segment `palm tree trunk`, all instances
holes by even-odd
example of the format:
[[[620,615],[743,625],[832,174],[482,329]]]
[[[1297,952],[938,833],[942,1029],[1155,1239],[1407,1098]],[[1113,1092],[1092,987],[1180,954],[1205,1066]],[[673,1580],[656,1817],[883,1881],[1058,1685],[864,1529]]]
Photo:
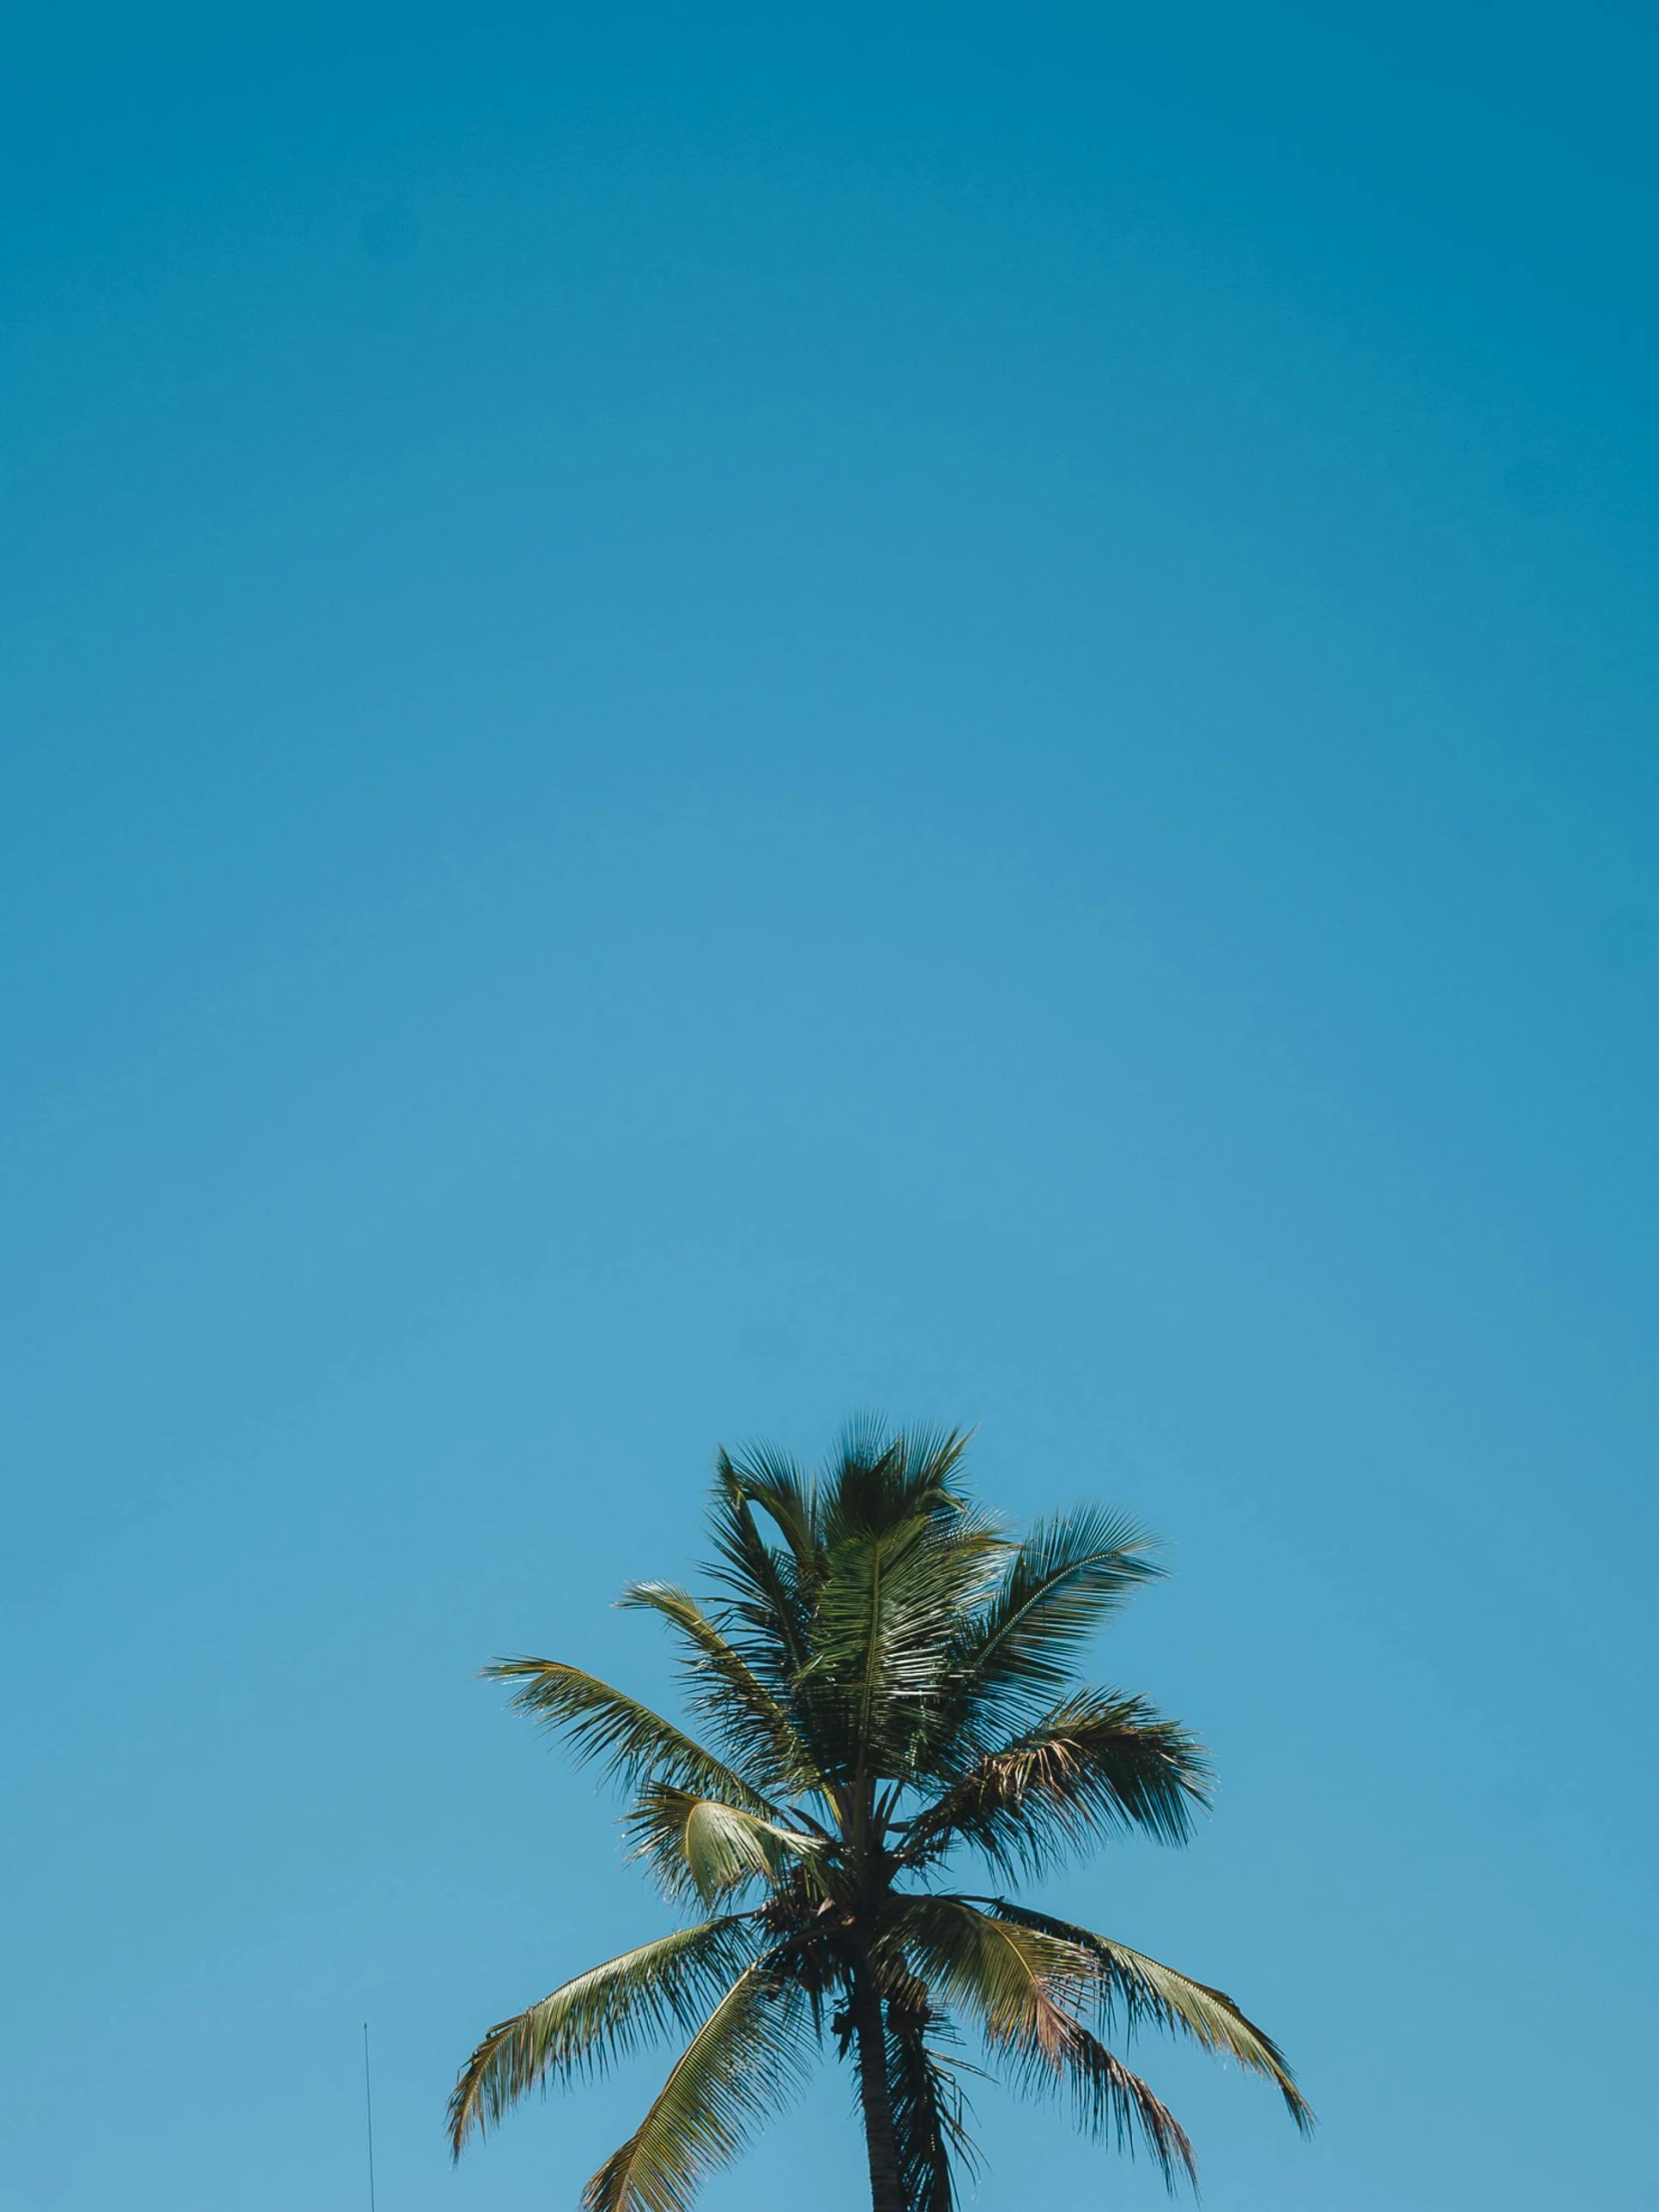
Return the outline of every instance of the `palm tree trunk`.
[[[868,2159],[872,2212],[906,2212],[889,2092],[880,1997],[867,1959],[855,1969],[851,2005],[856,2038],[859,2090]]]

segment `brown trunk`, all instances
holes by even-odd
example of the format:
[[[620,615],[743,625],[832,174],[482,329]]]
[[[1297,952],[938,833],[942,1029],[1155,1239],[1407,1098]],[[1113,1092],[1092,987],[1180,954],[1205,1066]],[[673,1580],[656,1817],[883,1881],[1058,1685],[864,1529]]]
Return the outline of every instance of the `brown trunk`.
[[[851,2005],[856,2036],[860,2100],[865,2134],[873,2212],[906,2212],[889,2094],[880,1997],[867,1959],[855,1971]]]

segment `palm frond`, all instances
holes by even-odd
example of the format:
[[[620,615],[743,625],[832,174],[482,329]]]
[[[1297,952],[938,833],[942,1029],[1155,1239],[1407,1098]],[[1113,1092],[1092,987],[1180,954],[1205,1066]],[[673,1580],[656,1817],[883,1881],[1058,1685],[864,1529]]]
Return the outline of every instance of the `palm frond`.
[[[889,2111],[893,2125],[906,2212],[954,2212],[956,2171],[976,2175],[981,2161],[968,2127],[966,2100],[960,2077],[969,2068],[937,2047],[949,2031],[948,2022],[933,2010],[920,1983],[888,1974],[884,2011],[884,2041]]]
[[[1170,2186],[1180,2174],[1197,2176],[1191,2144],[1174,2116],[1150,2088],[1087,2029],[1078,2012],[1090,1994],[1091,1962],[1079,1946],[1062,1937],[981,1912],[966,1898],[937,1896],[899,1900],[888,1932],[919,1979],[977,2019],[989,2048],[1013,2086],[1029,2094],[1045,2095],[1070,2090],[1078,2123],[1096,2135],[1110,2133],[1122,2149],[1147,2148]]]
[[[779,1447],[758,1441],[734,1456],[721,1451],[717,1460],[717,1483],[766,1512],[784,1538],[797,1573],[810,1579],[822,1549],[817,1482]]]
[[[1056,2066],[1036,2052],[1018,2054],[1015,2070],[1016,2085],[1037,2096],[1070,2090],[1077,2125],[1096,2139],[1110,2138],[1118,2149],[1133,2156],[1139,2148],[1147,2149],[1172,2194],[1181,2177],[1197,2187],[1197,2162],[1192,2143],[1182,2125],[1149,2085],[1083,2025],[1074,2023]]]
[[[1092,1994],[1092,1973],[1088,1960],[1071,1943],[980,1911],[976,1905],[956,1896],[912,1894],[891,1899],[882,1949],[899,1954],[904,1968],[949,2009],[961,2009],[976,2018],[993,2046],[1035,2045],[1051,2054],[1062,2048],[1077,2005]]]
[[[816,1862],[825,1850],[825,1840],[759,1817],[734,1806],[699,1797],[663,1783],[646,1787],[623,1823],[636,1857],[647,1860],[670,1899],[694,1897],[707,1907],[757,1881],[772,1881],[793,1861],[812,1886]]]
[[[712,1722],[719,1740],[762,1786],[791,1796],[819,1786],[817,1766],[787,1706],[688,1592],[667,1582],[643,1582],[629,1585],[620,1601],[624,1606],[653,1610],[666,1619],[688,1649],[685,1670],[690,1680],[692,1708],[699,1718]]]
[[[824,1548],[830,1549],[850,1538],[890,1532],[916,1517],[948,1521],[971,1512],[968,1496],[954,1479],[971,1438],[968,1432],[945,1428],[889,1429],[877,1414],[856,1415],[841,1433],[830,1472],[820,1488],[819,1530]]]
[[[776,2110],[800,2085],[809,2051],[810,2007],[799,1985],[764,1959],[741,1974],[697,2029],[635,2133],[602,2166],[583,2191],[586,2212],[688,2212],[701,2178],[735,2158],[755,2125]]]
[[[1008,1731],[1071,1685],[1080,1648],[1106,1617],[1121,1607],[1139,1586],[1164,1571],[1148,1556],[1152,1539],[1126,1513],[1098,1506],[1086,1506],[1036,1524],[1017,1548],[991,1601],[956,1635],[952,1657],[953,1697],[945,1714],[944,1740],[966,1729],[979,1746]]]
[[[735,1641],[753,1672],[780,1695],[809,1658],[808,1619],[820,1565],[815,1492],[810,1480],[784,1455],[761,1446],[739,1459],[720,1451],[710,1515],[716,1550],[708,1570],[744,1629]],[[761,1531],[756,1507],[766,1512],[786,1544],[782,1551]]]
[[[659,1778],[768,1818],[776,1818],[777,1808],[738,1773],[646,1706],[586,1672],[556,1661],[516,1656],[496,1661],[482,1671],[487,1679],[519,1682],[511,1705],[551,1729],[564,1733],[581,1758],[599,1762],[607,1773],[642,1787]]]
[[[1138,1951],[1088,1930],[1000,1899],[971,1900],[998,1919],[1071,1944],[1094,1960],[1100,1979],[1100,2003],[1105,2017],[1119,2017],[1130,2032],[1145,2024],[1192,2038],[1214,2055],[1228,2057],[1277,2085],[1299,2130],[1310,2133],[1315,2117],[1281,2049],[1225,1992],[1198,1981]]]
[[[458,2078],[447,2113],[452,2150],[457,2157],[470,2132],[483,2133],[530,2089],[557,2079],[603,2071],[611,2061],[675,2027],[689,2028],[701,2017],[713,1995],[747,1967],[766,1938],[764,1931],[748,1916],[728,1916],[655,1939],[577,1975],[520,2014],[493,2026],[473,2051]]]
[[[912,1516],[889,1529],[846,1537],[830,1552],[812,1623],[813,1659],[796,1686],[803,1704],[813,1712],[816,1736],[845,1769],[892,1775],[904,1772],[909,1746],[923,1730],[937,1696],[954,1624],[983,1589],[993,1565],[990,1554],[994,1538],[979,1531],[942,1529],[927,1517]]]
[[[1001,1870],[1039,1872],[1101,1837],[1139,1828],[1168,1844],[1187,1840],[1194,1810],[1208,1802],[1208,1770],[1192,1735],[1140,1699],[1086,1691],[1065,1701],[1014,1742],[982,1756],[909,1824],[902,1858],[911,1865],[933,1860],[956,1843],[968,1844]]]

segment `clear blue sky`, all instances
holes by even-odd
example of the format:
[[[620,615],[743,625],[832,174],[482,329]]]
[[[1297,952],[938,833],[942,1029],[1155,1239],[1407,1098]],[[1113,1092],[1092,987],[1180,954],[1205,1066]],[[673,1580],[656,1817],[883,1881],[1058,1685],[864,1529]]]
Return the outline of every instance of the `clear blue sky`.
[[[523,2116],[451,2175],[439,2123],[452,2071],[480,2028],[659,1920],[596,1797],[471,1678],[494,1651],[542,1648],[663,1691],[650,1626],[608,1608],[627,1576],[688,1571],[712,1446],[759,1432],[814,1450],[853,1404],[979,1424],[982,1483],[1011,1512],[1096,1494],[1132,1504],[1168,1536],[1173,1580],[1143,1600],[1098,1662],[1205,1733],[1224,1786],[1195,1849],[1119,1849],[1054,1893],[1104,1927],[1230,1987],[1290,2045],[1325,2124],[1306,2147],[1257,2089],[1150,2046],[1144,2059],[1198,2136],[1211,2212],[1548,2212],[1652,2196],[1656,830],[1654,39],[1638,7],[382,7],[171,8],[16,19],[3,86],[3,418],[5,1677],[0,2186],[21,2212],[282,2212],[363,2205],[358,2023],[375,2025],[381,2212],[565,2206],[649,2092],[651,2068]],[[986,2205],[1161,2203],[1158,2184],[985,2092]],[[861,2187],[845,2082],[709,2192],[710,2212],[844,2212]]]

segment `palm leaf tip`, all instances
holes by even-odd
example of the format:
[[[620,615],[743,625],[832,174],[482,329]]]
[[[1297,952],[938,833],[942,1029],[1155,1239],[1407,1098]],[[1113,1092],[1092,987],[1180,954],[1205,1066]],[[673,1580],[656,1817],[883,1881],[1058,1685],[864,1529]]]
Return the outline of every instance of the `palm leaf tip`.
[[[1183,2179],[1196,2190],[1199,2173],[1194,2148],[1182,2125],[1147,2083],[1081,2025],[1067,2041],[1063,2064],[1069,2078],[1079,2124],[1098,2139],[1110,2135],[1118,2148],[1132,2155],[1142,2146],[1149,2151],[1171,2193]]]

